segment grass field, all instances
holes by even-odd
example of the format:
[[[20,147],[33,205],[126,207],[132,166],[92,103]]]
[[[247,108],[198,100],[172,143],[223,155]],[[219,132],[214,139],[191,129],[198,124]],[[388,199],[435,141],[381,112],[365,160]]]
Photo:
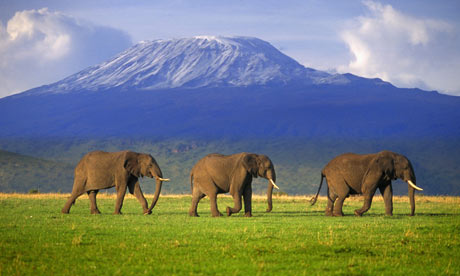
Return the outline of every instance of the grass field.
[[[211,218],[207,198],[201,200],[198,211],[201,217],[197,218],[188,217],[187,213],[191,200],[191,196],[161,196],[152,216],[144,216],[136,199],[127,195],[121,216],[113,215],[114,196],[101,194],[97,197],[101,215],[89,215],[89,200],[83,195],[72,208],[70,215],[62,215],[60,211],[68,195],[51,194],[37,195],[0,194],[0,273],[4,275],[150,275],[158,274],[197,275],[323,275],[328,274],[351,275],[460,275],[460,197],[416,197],[416,216],[408,217],[409,205],[407,197],[395,197],[394,202],[394,217],[385,217],[383,202],[379,197],[375,197],[372,209],[362,217],[353,217],[353,210],[362,205],[361,198],[350,198],[345,201],[344,209],[345,217],[339,218],[325,217],[323,213],[327,201],[321,197],[314,207],[308,204],[309,197],[274,197],[274,211],[265,214],[266,202],[263,197],[254,197],[253,202],[253,218],[244,218],[242,212],[231,217]],[[221,196],[218,201],[221,212],[232,202],[230,197]]]

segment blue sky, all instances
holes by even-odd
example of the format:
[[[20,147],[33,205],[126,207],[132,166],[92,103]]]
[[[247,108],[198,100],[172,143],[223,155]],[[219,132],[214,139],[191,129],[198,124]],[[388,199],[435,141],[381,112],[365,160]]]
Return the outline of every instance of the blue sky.
[[[455,95],[460,95],[460,6],[460,1],[432,1],[418,0],[396,1],[342,1],[338,0],[276,1],[259,0],[247,1],[162,0],[154,1],[52,1],[48,0],[26,1],[21,0],[9,1],[0,0],[0,97],[20,92],[27,89],[57,81],[86,67],[103,61],[141,40],[189,37],[198,35],[253,36],[267,41],[302,64],[316,69],[342,73],[349,72],[366,77],[379,77],[401,87],[415,87]]]

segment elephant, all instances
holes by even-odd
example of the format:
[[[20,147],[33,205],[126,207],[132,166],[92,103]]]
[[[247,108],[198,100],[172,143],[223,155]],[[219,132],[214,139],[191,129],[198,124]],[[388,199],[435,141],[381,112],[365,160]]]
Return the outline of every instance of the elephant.
[[[240,211],[242,207],[241,197],[243,196],[245,213],[245,217],[252,217],[252,211],[251,205],[252,197],[252,179],[259,176],[269,180],[267,197],[269,206],[267,211],[272,211],[272,203],[271,199],[273,187],[280,189],[276,184],[276,175],[273,163],[268,156],[245,152],[237,154],[225,155],[215,153],[205,156],[195,164],[191,171],[190,176],[192,195],[192,203],[189,212],[190,216],[198,216],[197,207],[200,200],[207,195],[210,199],[212,217],[222,216],[217,207],[217,194],[229,192],[232,196],[234,201],[234,208],[228,207],[226,209],[227,216]]]
[[[393,192],[391,182],[393,180],[400,179],[408,183],[408,192],[410,201],[411,211],[410,215],[413,216],[415,212],[415,190],[423,191],[423,189],[415,185],[416,179],[412,165],[408,158],[400,154],[389,151],[382,151],[374,154],[364,154],[346,153],[338,156],[331,160],[323,169],[321,173],[321,182],[316,196],[311,199],[311,205],[315,204],[323,182],[323,179],[326,178],[328,189],[327,195],[328,199],[327,207],[325,212],[327,216],[343,216],[342,208],[345,198],[352,194],[361,194],[364,198],[364,203],[362,208],[354,210],[355,216],[360,216],[370,209],[373,197],[378,187],[383,197],[385,206],[385,214],[391,216],[393,213],[393,201],[392,203]]]
[[[107,189],[115,186],[117,195],[114,214],[120,214],[127,188],[131,194],[134,194],[142,206],[144,214],[151,214],[159,197],[163,181],[170,181],[163,177],[161,170],[154,158],[148,154],[129,151],[110,152],[98,151],[93,151],[88,153],[80,160],[75,169],[74,174],[74,183],[71,195],[60,212],[67,214],[77,198],[86,192],[89,197],[91,214],[100,214],[96,204],[96,195],[100,189]],[[156,187],[153,201],[149,209],[139,184],[138,178],[145,176],[156,179]]]

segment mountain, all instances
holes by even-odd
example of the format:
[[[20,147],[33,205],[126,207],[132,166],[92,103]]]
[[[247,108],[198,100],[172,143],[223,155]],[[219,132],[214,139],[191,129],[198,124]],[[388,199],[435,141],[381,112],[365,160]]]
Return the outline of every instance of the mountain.
[[[192,38],[165,40],[158,40],[141,42],[104,63],[91,67],[51,85],[32,90],[31,93],[62,93],[70,91],[98,91],[116,88],[120,90],[146,90],[170,88],[236,87],[242,87],[262,85],[283,85],[296,82],[301,84],[324,83],[339,81],[329,74],[304,67],[291,58],[283,54],[267,42],[256,38],[240,37],[218,37],[201,36]]]
[[[160,40],[139,43],[108,61],[88,68],[55,83],[29,90],[23,93],[0,99],[0,137],[173,137],[228,137],[233,138],[253,136],[262,137],[372,137],[409,135],[460,135],[458,106],[460,98],[414,89],[400,89],[379,79],[368,79],[350,74],[331,74],[304,67],[266,42],[256,38],[238,37],[194,37],[182,39]]]
[[[418,89],[402,89],[379,79],[369,79],[349,74],[332,74],[304,67],[266,42],[256,38],[238,37],[194,37],[182,39],[160,40],[140,43],[101,64],[90,67],[60,81],[0,99],[0,148],[15,152],[58,161],[69,158],[74,165],[85,152],[97,149],[113,150],[130,149],[149,152],[156,156],[159,151],[168,177],[181,180],[168,191],[188,192],[187,183],[189,167],[200,157],[210,152],[231,153],[241,151],[251,151],[265,153],[275,158],[274,163],[281,169],[277,174],[288,181],[283,188],[290,193],[313,192],[317,186],[316,173],[332,156],[349,151],[364,153],[386,149],[406,154],[413,161],[416,172],[429,193],[443,193],[460,194],[460,188],[456,181],[460,176],[457,169],[460,164],[460,98]],[[183,148],[191,150],[182,153]],[[175,147],[180,142],[183,147]]]

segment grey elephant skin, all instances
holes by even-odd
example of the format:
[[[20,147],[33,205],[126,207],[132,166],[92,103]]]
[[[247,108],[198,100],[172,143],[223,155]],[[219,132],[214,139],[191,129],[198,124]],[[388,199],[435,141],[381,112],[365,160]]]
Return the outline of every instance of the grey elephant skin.
[[[360,154],[348,153],[340,155],[331,160],[322,170],[321,181],[317,194],[311,201],[312,205],[315,204],[323,182],[325,177],[328,185],[327,199],[328,197],[327,207],[325,212],[327,216],[343,216],[342,208],[345,198],[352,194],[362,194],[364,199],[363,207],[354,211],[355,215],[360,216],[370,209],[374,194],[378,188],[384,199],[386,215],[393,215],[393,204],[392,200],[393,194],[391,180],[400,179],[408,183],[408,192],[410,201],[411,211],[410,215],[413,216],[415,212],[415,190],[423,190],[415,185],[416,179],[414,171],[410,161],[403,155],[389,151],[383,151],[373,154]]]
[[[276,181],[276,175],[273,163],[266,155],[262,155],[251,153],[241,153],[230,155],[223,155],[214,153],[206,156],[197,162],[190,172],[192,195],[192,203],[189,212],[189,216],[198,216],[197,211],[197,206],[201,198],[207,195],[210,199],[212,217],[223,216],[219,211],[217,205],[217,194],[229,192],[232,196],[234,201],[234,208],[227,207],[226,212],[229,217],[234,213],[238,213],[242,207],[242,196],[244,201],[245,216],[248,217],[252,216],[252,179],[260,176],[269,180],[267,196],[268,200],[268,207],[267,211],[271,211],[272,207],[272,191]]]
[[[90,200],[92,214],[100,214],[96,202],[96,196],[99,190],[114,187],[116,188],[117,195],[114,214],[121,214],[121,210],[125,194],[127,189],[135,196],[142,206],[144,214],[151,214],[152,210],[155,206],[159,197],[163,181],[169,181],[169,179],[164,179],[160,168],[155,160],[151,155],[129,151],[112,152],[94,151],[87,154],[83,157],[75,168],[74,183],[71,195],[62,209],[61,213],[69,213],[71,207],[79,196],[86,192]],[[138,178],[145,176],[156,179],[156,187],[153,201],[149,209],[146,201],[139,184]]]

